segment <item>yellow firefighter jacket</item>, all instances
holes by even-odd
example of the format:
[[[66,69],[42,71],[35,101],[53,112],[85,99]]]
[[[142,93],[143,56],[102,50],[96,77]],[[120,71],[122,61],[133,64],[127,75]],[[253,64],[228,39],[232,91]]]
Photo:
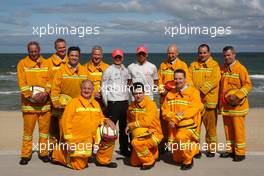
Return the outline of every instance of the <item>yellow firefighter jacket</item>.
[[[166,60],[162,62],[158,71],[158,79],[159,91],[162,91],[166,82],[174,80],[174,71],[178,69],[183,69],[186,73],[187,83],[191,84],[191,80],[187,64],[183,61],[180,59],[176,59],[173,64],[171,64]]]
[[[158,144],[162,140],[163,136],[159,117],[159,113],[156,105],[155,102],[151,100],[149,96],[145,96],[143,100],[139,103],[135,101],[132,102],[129,107],[127,113],[127,123],[130,130],[133,130],[137,128],[148,128],[148,133],[149,131],[152,135],[152,139]]]
[[[211,57],[207,60],[207,61],[203,63],[196,61],[191,64],[189,69],[193,84],[197,89],[205,95],[203,102],[206,108],[216,108],[218,101],[219,84],[221,77],[220,68],[218,63]]]
[[[51,99],[53,104],[55,108],[58,108],[60,104],[59,101],[60,94],[65,94],[71,97],[72,98],[74,98],[80,95],[80,90],[81,82],[86,79],[87,79],[87,72],[84,67],[79,64],[78,63],[77,70],[76,70],[72,68],[67,64],[65,65],[63,65],[56,73],[52,83],[51,94]]]
[[[65,57],[62,61],[56,54],[55,52],[51,57],[47,59],[48,65],[48,66],[50,69],[49,75],[51,80],[52,81],[54,77],[56,72],[60,69],[62,65],[65,65],[68,61],[68,59],[66,55]]]
[[[107,69],[109,65],[105,63],[102,60],[101,62],[97,67],[95,66],[94,65],[92,61],[91,60],[83,66],[88,70],[88,79],[92,81],[94,84],[94,92],[99,92],[100,90],[100,88],[102,77],[103,72]]]
[[[185,85],[185,86],[180,92],[176,92],[176,90],[175,89],[169,92],[168,93],[165,98],[164,103],[162,107],[162,118],[168,122],[172,121],[176,124],[177,128],[196,128],[197,126],[200,122],[200,113],[203,108],[203,104],[201,102],[200,98],[200,94],[198,90],[192,86]],[[178,111],[184,113],[181,115],[177,115]]]
[[[91,155],[93,142],[93,136],[95,136],[98,128],[104,122],[105,118],[101,110],[100,106],[96,100],[92,99],[88,101],[88,100],[81,96],[77,96],[77,97],[72,99],[66,107],[62,117],[62,128],[64,136],[65,142],[69,144],[77,144],[84,143],[87,147],[83,149],[78,148],[70,155],[74,155],[81,156],[79,155],[89,156]]]
[[[232,89],[239,89],[239,90],[235,95],[240,99],[246,98],[246,100],[243,104],[236,106],[231,106],[227,104],[223,104],[220,100],[220,111],[222,115],[229,116],[244,116],[248,114],[249,105],[247,96],[250,91],[252,87],[252,84],[248,73],[246,68],[237,60],[230,66],[225,66],[221,69],[222,79],[221,77],[220,93],[222,97],[227,91],[228,91]]]
[[[45,90],[48,94],[50,87],[48,83],[49,81],[47,60],[45,60],[41,55],[37,62],[32,60],[31,60],[29,56],[27,56],[20,61],[17,66],[18,84],[21,92],[22,108],[21,106],[22,112],[45,112],[50,111],[50,103],[49,99],[46,103],[40,104],[36,103],[32,103],[29,99],[32,95],[32,91],[31,93],[30,88],[32,86],[37,86],[45,88]]]

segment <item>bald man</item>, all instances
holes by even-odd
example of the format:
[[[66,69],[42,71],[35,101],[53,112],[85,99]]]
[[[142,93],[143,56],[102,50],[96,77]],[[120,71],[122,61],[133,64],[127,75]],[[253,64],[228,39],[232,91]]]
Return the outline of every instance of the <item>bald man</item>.
[[[169,92],[164,87],[167,82],[170,81],[174,80],[174,71],[178,69],[183,69],[186,73],[186,79],[187,84],[192,82],[191,81],[187,64],[179,57],[179,50],[176,45],[177,44],[172,44],[168,46],[167,51],[167,57],[161,64],[158,71],[158,82],[160,97],[160,104],[162,107],[165,96]],[[162,130],[164,135],[163,143],[162,141],[160,148],[161,149],[161,153],[165,151],[165,142],[172,143],[174,142],[170,139],[167,124],[162,118],[161,120],[162,126]]]

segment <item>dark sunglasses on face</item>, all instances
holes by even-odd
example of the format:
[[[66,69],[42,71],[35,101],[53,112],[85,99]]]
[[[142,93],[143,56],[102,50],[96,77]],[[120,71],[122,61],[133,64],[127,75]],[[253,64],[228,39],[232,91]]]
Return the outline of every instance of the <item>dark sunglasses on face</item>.
[[[146,54],[147,53],[141,52],[140,52],[135,55],[140,56],[144,56],[145,58]]]
[[[113,58],[115,59],[122,59],[122,56],[118,55]]]

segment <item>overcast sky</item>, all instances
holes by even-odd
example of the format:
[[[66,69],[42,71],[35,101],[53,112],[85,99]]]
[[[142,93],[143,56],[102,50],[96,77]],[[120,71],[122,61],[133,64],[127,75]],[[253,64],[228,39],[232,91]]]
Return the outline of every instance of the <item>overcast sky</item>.
[[[79,45],[83,52],[90,52],[92,46],[98,44],[103,46],[106,52],[111,52],[111,50],[118,47],[123,49],[127,52],[134,52],[136,47],[141,44],[145,45],[149,48],[150,52],[165,52],[169,43],[176,43],[182,52],[196,52],[198,45],[202,43],[208,43],[214,52],[220,52],[224,45],[234,45],[238,52],[242,52],[255,51],[260,52],[264,52],[264,11],[263,0],[189,0],[105,0],[87,1],[81,0],[77,1],[63,0],[58,1],[50,0],[10,0],[1,2],[0,11],[0,53],[17,53],[26,52],[26,44],[31,40],[39,41],[43,52],[54,52],[53,45],[54,40],[59,37],[65,38],[69,45]],[[48,24],[52,26],[73,26],[77,27],[84,26],[99,27],[99,35],[91,34],[81,38],[76,35],[45,35],[41,37],[33,33],[33,27],[47,26]],[[210,35],[178,35],[171,37],[165,34],[165,27],[174,26],[179,26],[180,24],[184,26],[215,27],[231,27],[231,34],[227,35],[219,35],[215,37],[210,37]]]

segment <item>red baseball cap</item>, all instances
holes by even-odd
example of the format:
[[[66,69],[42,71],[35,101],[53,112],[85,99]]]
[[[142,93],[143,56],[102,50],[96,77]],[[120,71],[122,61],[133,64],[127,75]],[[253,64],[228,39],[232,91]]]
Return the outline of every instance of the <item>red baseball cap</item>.
[[[120,56],[124,57],[124,55],[123,50],[119,49],[114,49],[112,52],[112,57],[115,58],[116,56]]]
[[[138,47],[137,46],[136,52],[138,53],[143,52],[147,54],[148,53],[148,49],[144,46],[142,45]]]

